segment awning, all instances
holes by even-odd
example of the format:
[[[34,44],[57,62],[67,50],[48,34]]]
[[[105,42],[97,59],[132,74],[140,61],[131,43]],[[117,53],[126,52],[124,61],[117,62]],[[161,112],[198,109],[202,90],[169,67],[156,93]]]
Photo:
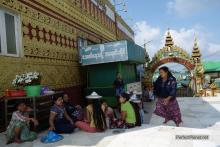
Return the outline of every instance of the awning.
[[[220,61],[209,61],[207,62],[203,62],[203,66],[206,73],[209,72],[220,72]]]
[[[89,65],[105,63],[117,62],[126,61],[134,62],[138,64],[142,64],[145,63],[145,49],[132,42],[126,40],[122,40],[122,41],[111,42],[102,44],[92,45],[85,47],[80,49],[80,61],[82,65]]]

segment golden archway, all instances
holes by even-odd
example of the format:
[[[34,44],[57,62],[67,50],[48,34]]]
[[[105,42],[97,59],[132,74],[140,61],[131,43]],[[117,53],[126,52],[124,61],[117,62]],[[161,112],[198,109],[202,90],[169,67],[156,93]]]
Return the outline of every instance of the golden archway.
[[[203,74],[204,72],[203,67],[201,63],[201,56],[199,48],[197,43],[197,39],[195,39],[192,54],[192,56],[183,49],[175,45],[174,44],[169,29],[168,31],[165,42],[165,46],[158,51],[147,65],[146,69],[145,70],[145,84],[147,87],[152,86],[152,81],[153,75],[157,68],[162,65],[168,63],[172,63],[172,62],[181,64],[187,68],[191,74],[191,81],[190,86],[193,90],[195,95],[199,95],[201,93],[203,81]]]

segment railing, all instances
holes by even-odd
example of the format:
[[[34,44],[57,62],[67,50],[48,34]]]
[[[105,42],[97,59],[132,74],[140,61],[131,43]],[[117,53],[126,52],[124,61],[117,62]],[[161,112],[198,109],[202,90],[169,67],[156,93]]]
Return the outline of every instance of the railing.
[[[194,96],[193,91],[191,88],[178,88],[177,91],[177,97],[190,97]]]

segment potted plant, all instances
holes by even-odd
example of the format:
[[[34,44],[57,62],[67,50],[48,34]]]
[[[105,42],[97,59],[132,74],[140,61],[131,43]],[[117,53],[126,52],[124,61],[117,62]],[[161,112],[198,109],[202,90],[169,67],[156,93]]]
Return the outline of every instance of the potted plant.
[[[13,85],[18,87],[19,86],[23,86],[26,91],[27,96],[38,96],[40,95],[41,87],[40,83],[41,81],[41,75],[37,72],[28,72],[20,75],[16,75],[16,77],[13,81],[12,83]]]

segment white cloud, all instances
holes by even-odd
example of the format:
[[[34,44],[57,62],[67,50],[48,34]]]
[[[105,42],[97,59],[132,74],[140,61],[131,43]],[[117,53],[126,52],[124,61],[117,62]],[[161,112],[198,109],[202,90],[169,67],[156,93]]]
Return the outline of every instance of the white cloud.
[[[211,35],[207,32],[205,30],[202,26],[198,25],[196,25],[189,29],[187,28],[180,28],[179,30],[175,30],[171,29],[170,31],[173,38],[174,44],[182,48],[188,52],[190,54],[191,54],[193,47],[195,33],[198,39],[198,43],[200,50],[202,54],[203,60],[219,59],[220,55],[220,43],[214,43],[207,41],[209,40]],[[161,48],[164,46],[165,37],[167,33],[168,32],[161,33],[162,31],[161,29],[157,27],[153,27],[143,20],[142,22],[137,22],[134,28],[135,32],[135,42],[140,45],[142,46],[144,44],[144,40],[147,42],[153,40],[147,46],[148,52],[151,58],[152,57],[153,57],[156,52]]]
[[[148,22],[145,21],[141,21],[143,22],[137,22],[134,27],[134,28],[136,31],[135,41],[139,44],[143,44],[144,42],[143,40],[149,41],[154,39],[157,38],[160,34],[160,29],[155,27],[153,27],[146,23]]]
[[[192,51],[195,37],[195,33],[197,37],[198,35],[198,43],[200,48],[202,49],[206,47],[206,34],[204,37],[204,33],[200,32],[202,31],[195,28],[188,29],[184,28],[180,28],[179,30],[172,30],[171,28],[170,32],[173,38],[174,44],[182,48],[188,52],[189,53],[193,52]],[[166,36],[167,32],[165,32],[164,37],[161,41],[164,46],[165,36]]]
[[[147,52],[150,54],[151,57],[155,53],[157,48],[158,48],[157,44],[152,43],[154,42],[160,38],[160,28],[150,26],[146,21],[143,21],[135,23],[135,26],[133,27],[135,31],[135,41],[138,45],[143,46],[143,45],[145,42],[149,42],[148,47],[149,48],[150,48],[152,49]]]
[[[212,53],[220,52],[220,44],[210,43],[209,46],[208,50],[211,54]]]
[[[209,43],[208,46],[207,53],[202,57],[206,60],[219,60],[220,54],[220,42],[219,44],[213,43]]]
[[[167,3],[168,12],[172,13],[173,12],[177,13],[178,15],[183,17],[191,15],[195,13],[201,12],[208,9],[218,8],[220,5],[220,1],[218,0],[172,0]]]

